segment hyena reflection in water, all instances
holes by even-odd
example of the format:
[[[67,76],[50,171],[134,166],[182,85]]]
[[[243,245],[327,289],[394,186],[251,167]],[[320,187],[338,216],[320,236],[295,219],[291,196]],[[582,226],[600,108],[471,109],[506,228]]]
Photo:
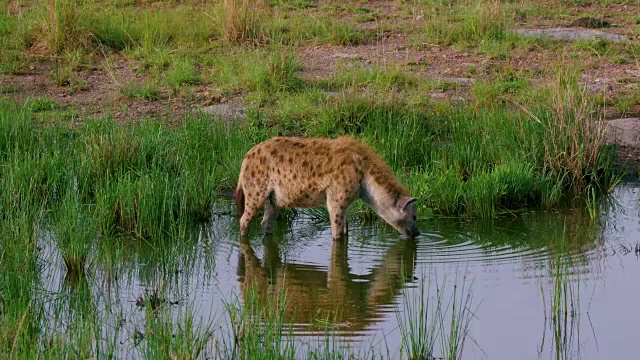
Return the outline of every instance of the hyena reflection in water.
[[[260,208],[264,208],[264,215],[261,225],[266,234],[271,233],[281,207],[295,207],[302,208],[319,206],[326,204],[330,217],[333,239],[341,239],[347,235],[347,208],[355,200],[360,198],[370,205],[379,216],[401,233],[413,237],[419,235],[416,223],[416,198],[410,197],[406,188],[400,184],[391,170],[382,158],[366,145],[351,138],[343,137],[336,139],[277,137],[257,145],[246,154],[243,161],[236,191],[236,201],[239,211],[242,215],[240,222],[240,235],[246,235],[250,224]]]
[[[395,298],[406,283],[414,281],[415,258],[417,249],[416,239],[412,238],[401,239],[388,249],[384,258],[367,275],[352,274],[349,266],[346,241],[333,241],[330,265],[327,270],[307,264],[283,263],[277,240],[268,235],[263,238],[264,258],[261,263],[247,237],[241,237],[238,270],[241,293],[247,300],[247,291],[252,290],[261,304],[282,304],[286,321],[295,324],[312,324],[317,320],[326,320],[354,333],[368,328],[383,318],[385,310],[394,303]],[[283,294],[287,295],[285,302],[281,303]],[[312,325],[300,325],[307,328]]]

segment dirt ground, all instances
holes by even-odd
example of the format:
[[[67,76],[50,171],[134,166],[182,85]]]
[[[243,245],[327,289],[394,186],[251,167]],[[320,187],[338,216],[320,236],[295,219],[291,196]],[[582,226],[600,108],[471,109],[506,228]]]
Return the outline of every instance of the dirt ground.
[[[515,49],[506,57],[493,57],[469,50],[434,44],[414,44],[402,29],[424,27],[425,17],[420,14],[408,14],[389,1],[366,1],[359,5],[377,13],[376,21],[353,24],[364,29],[373,27],[386,29],[374,38],[353,46],[342,46],[326,44],[299,47],[296,54],[303,67],[301,74],[306,79],[329,79],[342,69],[356,66],[365,67],[370,66],[397,67],[425,79],[452,82],[458,85],[449,90],[436,90],[431,94],[434,99],[449,99],[453,97],[468,98],[468,89],[476,80],[491,81],[497,72],[508,66],[527,75],[532,86],[542,85],[548,80],[549,70],[559,55],[551,50],[537,49],[526,50]],[[64,107],[77,109],[79,119],[109,114],[119,121],[149,117],[164,118],[171,123],[182,117],[187,109],[223,102],[243,104],[243,93],[221,96],[213,84],[193,85],[189,94],[168,94],[163,100],[151,101],[121,96],[118,84],[133,79],[144,80],[145,76],[136,72],[137,63],[116,53],[109,57],[109,67],[98,64],[81,67],[76,74],[84,85],[79,89],[72,86],[57,86],[52,78],[54,63],[46,58],[34,57],[28,69],[16,74],[7,73],[0,76],[1,84],[6,96],[18,100],[46,96],[53,99]],[[640,63],[618,63],[606,57],[593,57],[585,60],[582,81],[589,90],[613,101],[619,96],[640,90]],[[516,28],[547,28],[553,26],[565,26],[580,15],[603,14],[602,19],[615,23],[619,21],[623,25],[604,30],[633,37],[630,41],[640,42],[640,36],[636,36],[632,25],[623,22],[622,17],[634,12],[640,14],[640,5],[614,5],[571,6],[567,11],[575,16],[565,19],[530,18],[515,24]],[[607,118],[616,118],[622,115],[613,106],[606,110]],[[633,115],[640,115],[640,105],[634,105],[627,111]],[[341,21],[352,22],[352,15],[345,14]]]

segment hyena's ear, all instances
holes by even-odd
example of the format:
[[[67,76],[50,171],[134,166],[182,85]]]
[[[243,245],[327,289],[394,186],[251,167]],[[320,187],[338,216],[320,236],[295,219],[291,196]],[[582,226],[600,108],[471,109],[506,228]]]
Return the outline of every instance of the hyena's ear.
[[[413,205],[414,206],[417,199],[412,197],[407,196],[403,196],[398,199],[396,206],[401,211],[406,211],[408,207]]]

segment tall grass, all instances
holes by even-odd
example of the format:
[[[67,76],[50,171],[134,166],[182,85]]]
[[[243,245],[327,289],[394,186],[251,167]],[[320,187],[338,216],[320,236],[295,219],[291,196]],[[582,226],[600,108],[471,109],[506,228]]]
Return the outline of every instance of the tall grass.
[[[606,124],[603,120],[603,116],[589,101],[586,88],[578,86],[579,73],[562,62],[556,72],[557,80],[552,88],[550,109],[554,115],[543,120],[536,119],[543,122],[546,135],[544,140],[545,166],[557,172],[563,172],[569,174],[571,182],[576,189],[582,190],[586,187],[584,176],[589,174],[584,174],[583,169],[596,167],[602,153],[601,149],[606,129]]]
[[[463,282],[460,289],[454,283],[449,300],[443,297],[445,292],[441,284],[435,283],[435,289],[432,288],[432,275],[422,278],[416,290],[418,294],[410,295],[406,290],[403,295],[404,310],[396,312],[401,338],[400,356],[410,359],[431,359],[435,358],[454,359],[461,359],[465,341],[469,334],[471,320],[474,318],[473,289]],[[437,353],[438,349],[442,353]]]
[[[508,33],[510,26],[510,20],[499,0],[477,0],[473,6],[463,7],[459,9],[459,13],[453,12],[443,19],[440,14],[434,14],[432,20],[428,21],[425,30],[425,34],[427,41],[436,42],[443,42],[448,44],[467,43],[478,44],[487,41],[497,41],[504,40]]]
[[[541,288],[542,296],[545,306],[545,325],[549,324],[549,328],[552,335],[552,357],[558,360],[572,358],[577,350],[579,355],[579,328],[580,316],[579,281],[574,283],[568,277],[568,272],[571,268],[571,263],[557,258],[552,280],[552,286],[548,294],[548,300],[543,288]]]
[[[263,27],[263,18],[266,12],[266,3],[262,0],[223,0],[223,23],[224,37],[227,41],[240,44],[245,43],[250,43],[255,44],[263,41],[264,34]]]
[[[276,301],[262,299],[258,286],[250,285],[244,293],[244,303],[242,304],[238,301],[232,301],[225,306],[230,325],[231,333],[221,340],[216,350],[219,358],[239,359],[252,359],[258,357],[269,359],[295,359],[297,350],[292,335],[292,328],[285,323],[286,294],[282,293],[278,296]]]
[[[37,342],[38,335],[40,331],[39,320],[40,314],[33,297],[32,289],[38,280],[38,275],[36,259],[36,246],[35,231],[33,223],[38,213],[26,210],[20,211],[16,210],[0,223],[0,244],[1,248],[0,253],[0,324],[0,357],[9,358],[17,356],[35,356],[38,351],[31,345]]]
[[[255,80],[257,90],[264,91],[288,91],[295,90],[301,87],[303,83],[297,73],[302,69],[294,54],[285,49],[275,48],[268,55],[266,64],[258,70]]]
[[[77,6],[73,1],[67,0],[42,0],[46,13],[43,23],[42,21],[43,44],[51,53],[57,54],[64,49],[74,48],[81,45],[83,38],[82,29],[79,25],[78,19],[80,15]]]
[[[198,322],[192,308],[188,307],[186,312],[180,315],[176,321],[171,310],[165,306],[153,310],[149,304],[146,308],[148,316],[145,326],[144,331],[140,336],[144,338],[144,345],[142,353],[145,358],[192,359],[196,359],[208,356],[210,352],[208,343],[213,335],[212,325],[204,323]]]
[[[242,156],[252,145],[267,137],[267,130],[247,132],[241,127],[217,122],[213,123],[206,117],[190,117],[178,130],[151,122],[121,127],[111,120],[88,122],[81,129],[74,131],[60,127],[47,127],[36,130],[28,108],[22,108],[3,102],[0,111],[0,125],[4,129],[0,144],[0,159],[5,169],[1,185],[4,191],[0,200],[7,208],[25,209],[31,207],[53,210],[53,218],[63,249],[75,253],[86,253],[86,248],[68,248],[65,238],[72,237],[78,239],[78,232],[91,231],[94,221],[101,235],[129,234],[145,238],[160,238],[169,234],[183,234],[189,222],[207,218],[218,187],[231,186],[237,175]],[[86,233],[86,243],[90,244],[95,236]]]
[[[91,216],[87,206],[83,206],[75,190],[70,188],[66,193],[59,206],[54,211],[52,215],[54,219],[54,230],[60,251],[62,255],[68,273],[74,273],[83,274],[87,265],[88,257],[90,251],[96,239],[97,231],[95,220]]]

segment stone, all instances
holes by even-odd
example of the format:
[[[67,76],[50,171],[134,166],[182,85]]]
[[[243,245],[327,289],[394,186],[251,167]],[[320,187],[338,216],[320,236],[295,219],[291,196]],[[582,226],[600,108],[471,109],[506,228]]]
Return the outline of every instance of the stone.
[[[589,83],[584,85],[587,90],[591,92],[601,92],[612,91],[613,89],[613,85],[611,85],[616,83],[616,79],[610,78],[596,78],[593,83]]]
[[[208,106],[202,108],[201,111],[219,117],[226,118],[245,119],[246,115],[245,113],[246,109],[244,105],[239,104],[225,103],[221,103]]]
[[[518,35],[534,37],[547,37],[556,40],[572,41],[605,39],[616,42],[630,40],[630,38],[626,36],[590,29],[562,28],[549,28],[547,29],[516,29],[515,31]]]
[[[462,85],[466,85],[469,86],[474,84],[475,80],[475,79],[470,78],[458,77],[444,77],[439,80],[441,81],[449,83],[454,83]]]
[[[637,77],[640,77],[640,70],[633,70],[628,69],[624,70],[624,72],[625,74]]]
[[[608,121],[606,130],[605,141],[608,144],[612,144],[629,147],[640,148],[640,118],[622,118]]]
[[[591,84],[585,84],[585,88],[590,92],[603,92],[612,91],[613,87],[608,83],[595,83]]]
[[[445,93],[430,93],[429,96],[433,99],[445,99],[447,98],[447,94]]]
[[[435,93],[428,93],[429,97],[433,100],[441,101],[448,100],[452,102],[466,102],[465,98],[461,96],[450,94],[442,92],[439,92]]]

